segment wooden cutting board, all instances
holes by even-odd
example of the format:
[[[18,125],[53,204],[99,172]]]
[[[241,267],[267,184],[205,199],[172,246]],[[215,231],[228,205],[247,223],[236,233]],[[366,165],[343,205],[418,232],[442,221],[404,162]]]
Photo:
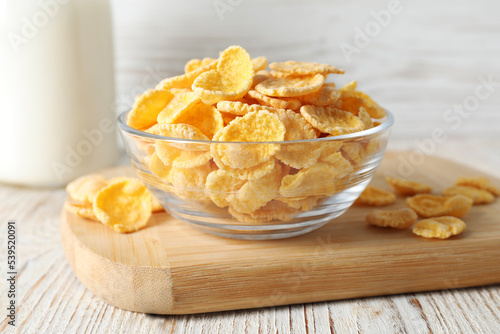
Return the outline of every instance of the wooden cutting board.
[[[89,290],[104,301],[120,308],[139,312],[163,314],[186,314],[382,295],[486,285],[500,282],[500,199],[493,204],[474,207],[464,219],[467,223],[466,232],[446,240],[425,239],[414,235],[408,230],[385,229],[368,226],[363,219],[372,208],[352,207],[347,213],[321,228],[306,235],[283,240],[253,241],[226,239],[206,234],[164,213],[155,214],[147,228],[132,234],[119,234],[99,223],[88,221],[63,210],[61,222],[62,243],[68,260],[76,275]],[[415,171],[401,170],[409,173],[407,177],[434,185],[436,193],[452,183],[458,177],[481,173],[453,162],[429,156]],[[385,172],[397,173],[398,168],[409,167],[400,163],[401,156],[408,161],[407,153],[387,153],[372,183],[387,188],[382,178]],[[128,167],[107,171],[108,175],[121,175],[132,172]],[[397,203],[389,208],[405,207],[404,199],[398,198]],[[500,180],[490,178],[499,186]]]

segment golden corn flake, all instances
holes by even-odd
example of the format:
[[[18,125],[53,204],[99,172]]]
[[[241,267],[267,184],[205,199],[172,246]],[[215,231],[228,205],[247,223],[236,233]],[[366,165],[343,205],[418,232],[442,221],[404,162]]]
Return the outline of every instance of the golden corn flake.
[[[322,74],[311,75],[312,76],[296,77],[271,78],[264,81],[255,86],[255,90],[265,95],[273,97],[292,97],[304,95],[316,92],[321,88],[326,78]]]
[[[157,124],[154,128],[153,134],[169,137],[192,140],[207,141],[208,137],[195,127],[188,124]],[[156,140],[155,146],[157,151],[169,150],[170,146],[180,150],[191,151],[208,151],[210,148],[209,144],[199,143],[182,143],[166,140]]]
[[[278,109],[271,107],[254,104],[251,105],[240,101],[221,101],[217,103],[217,109],[224,112],[240,116],[246,115],[246,114],[262,110],[266,110],[272,112],[278,110]]]
[[[352,81],[347,84],[343,86],[340,90],[342,97],[345,97],[350,95],[356,91],[357,85],[357,81]]]
[[[136,179],[130,178],[122,178],[110,184],[98,192],[94,199],[93,205],[94,213],[100,222],[112,228],[119,233],[126,233],[136,231],[144,227],[147,223],[152,213],[152,202],[150,193],[143,183]]]
[[[335,84],[331,83],[325,83],[318,91],[313,93],[298,97],[299,100],[305,105],[328,106],[338,101],[341,95],[339,91],[335,88]]]
[[[396,198],[394,194],[388,191],[369,185],[362,193],[355,203],[358,204],[370,206],[386,206],[391,204],[395,202]]]
[[[270,221],[276,220],[285,222],[291,220],[297,212],[297,210],[293,208],[282,202],[276,200],[272,200],[264,206],[254,211],[249,214],[241,213],[229,206],[229,213],[241,223],[251,223],[249,224],[272,222]]]
[[[193,126],[198,129],[206,136],[208,140],[211,140],[216,132],[220,131],[224,126],[224,124],[221,113],[215,107],[202,103],[198,103],[192,108],[186,111],[178,116],[174,123],[179,123],[188,124]]]
[[[217,60],[216,59],[208,57],[201,59],[192,59],[186,63],[185,68],[185,73],[188,73],[196,70],[200,68],[211,64],[215,62]]]
[[[446,239],[452,236],[457,235],[464,231],[467,225],[462,220],[455,217],[446,216],[444,217],[434,218],[422,220],[415,225],[413,229],[413,233],[422,237],[429,238],[433,238]]]
[[[65,209],[72,213],[89,220],[98,221],[97,217],[95,216],[94,211],[92,205],[83,205],[72,203],[66,202],[65,205]]]
[[[294,199],[296,198],[277,198],[277,200],[287,204],[288,206],[297,210],[305,211],[309,211],[317,207],[319,202],[322,197],[323,196],[307,196],[309,197]]]
[[[201,74],[194,82],[192,86],[193,91],[201,98],[203,102],[210,105],[223,100],[234,100],[243,97],[251,87],[253,82],[254,70],[250,57],[244,49],[238,46],[233,46],[221,52],[216,70],[212,70]]]
[[[284,197],[289,197],[294,198],[298,197],[319,196],[329,196],[335,194],[335,189],[334,178],[336,177],[337,173],[336,169],[325,163],[318,163],[310,167],[302,169],[296,174],[283,177],[279,191],[280,194]]]
[[[276,153],[276,157],[281,161],[291,167],[298,169],[307,168],[316,163],[321,153],[321,144],[312,142],[306,142],[304,143],[283,143],[280,150]],[[316,132],[309,123],[307,123],[301,115],[290,110],[280,109],[275,113],[283,123],[286,129],[284,140],[289,141],[313,139],[317,136]]]
[[[252,91],[255,87],[255,86],[268,79],[271,78],[269,72],[265,71],[260,71],[256,73],[255,74],[253,78],[252,89]]]
[[[198,76],[203,73],[208,71],[213,70],[217,67],[218,62],[213,62],[207,65],[202,66],[190,72],[177,76],[165,79],[159,83],[156,87],[156,89],[164,89],[166,90],[175,88],[178,89],[191,89],[193,83]]]
[[[276,162],[274,158],[270,159],[265,162],[252,167],[246,168],[232,168],[224,164],[221,158],[218,148],[218,144],[212,144],[210,150],[213,160],[217,167],[225,171],[234,177],[243,180],[252,180],[260,178],[267,174],[273,170]],[[218,141],[222,131],[217,133],[214,137],[214,141]]]
[[[261,103],[267,106],[280,109],[288,109],[297,110],[301,108],[301,103],[299,100],[292,98],[275,98],[267,96],[255,90],[250,90],[248,93],[249,96],[255,99]]]
[[[387,176],[385,179],[388,184],[398,193],[406,196],[410,195],[410,196],[418,194],[424,194],[432,192],[432,188],[425,184],[419,182],[402,179],[394,178]]]
[[[353,167],[349,161],[345,159],[341,153],[342,152],[336,152],[329,155],[323,155],[323,152],[320,157],[320,161],[324,162],[330,165],[336,169],[336,177],[338,178],[342,178],[354,171]]]
[[[93,202],[95,195],[104,187],[108,185],[108,180],[103,176],[99,174],[90,174],[76,179],[67,185],[66,189],[68,193],[72,200],[76,201],[78,204],[86,206],[86,205],[91,206]]]
[[[217,206],[222,207],[227,207],[232,199],[236,197],[238,190],[248,181],[233,177],[228,173],[220,168],[219,170],[213,171],[207,176],[206,183],[206,188],[207,194],[210,198]]]
[[[409,227],[415,223],[418,219],[418,215],[412,210],[408,208],[404,208],[394,211],[389,211],[375,210],[370,213],[366,216],[366,220],[370,225],[382,227],[389,227],[401,229],[405,229]]]
[[[322,74],[324,75],[333,73],[334,74],[344,74],[344,70],[339,69],[334,66],[312,62],[305,62],[289,61],[284,62],[275,62],[270,64],[269,67],[273,70],[288,73],[294,75],[307,75]]]
[[[491,181],[483,177],[478,176],[480,177],[462,177],[457,180],[455,184],[458,186],[469,186],[488,191],[494,195],[496,197],[500,196],[500,189],[494,185]]]
[[[474,205],[484,204],[488,204],[494,202],[495,198],[493,194],[488,191],[481,189],[469,186],[455,186],[447,188],[441,193],[445,196],[449,196],[462,195],[472,199]]]
[[[233,198],[230,202],[231,206],[240,213],[250,213],[262,207],[277,196],[279,187],[281,182],[282,172],[281,165],[276,163],[274,169],[269,173],[263,177],[256,180],[252,180],[245,183],[239,190],[236,197]]]
[[[265,70],[267,66],[267,58],[263,56],[259,57],[258,57],[251,59],[254,70],[255,73],[259,71]]]
[[[331,107],[323,107],[308,105],[301,107],[300,112],[309,123],[315,128],[320,130],[324,133],[328,133],[335,136],[340,135],[347,134],[364,130],[364,124],[359,118],[348,112]]]
[[[444,216],[452,216],[460,218],[467,214],[472,206],[473,200],[467,197],[460,195],[456,195],[452,197],[448,197],[426,194],[420,194],[406,199],[407,205],[421,216],[426,218]]]
[[[366,153],[361,143],[357,142],[351,142],[347,143],[342,144],[342,151],[344,152],[348,159],[349,159],[356,164],[360,164],[365,156],[366,156]]]
[[[177,168],[173,167],[171,172],[172,174],[172,182],[175,188],[175,191],[178,196],[189,199],[205,200],[207,197],[205,194],[205,184],[207,177],[212,171],[210,163],[193,168]]]
[[[377,104],[367,95],[358,91],[356,91],[346,96],[341,96],[341,106],[338,107],[342,110],[348,111],[357,116],[360,108],[364,108],[367,113],[373,118],[378,119],[385,117],[387,112]]]
[[[286,128],[276,115],[264,110],[247,114],[244,116],[236,119],[223,129],[217,137],[219,141],[232,142],[251,142],[274,141],[282,141],[286,132]],[[221,161],[227,166],[233,168],[247,168],[255,166],[269,160],[280,148],[279,144],[211,144],[215,145],[219,153]]]
[[[157,120],[158,123],[173,123],[186,112],[195,107],[200,101],[198,96],[192,92],[185,92],[187,93],[182,93],[175,96],[158,115]]]
[[[150,89],[137,98],[132,109],[128,114],[127,123],[130,127],[137,129],[145,129],[151,127],[157,122],[157,118],[159,114],[174,97],[174,96],[170,91],[162,89],[152,90]]]
[[[212,159],[211,153],[208,151],[190,151],[179,149],[168,144],[160,141],[158,141],[156,145],[156,153],[159,158],[165,165],[174,167],[175,168],[193,168],[205,165]]]
[[[158,156],[156,152],[152,155],[152,157],[149,166],[150,167],[150,171],[157,177],[161,179],[171,183],[172,181],[171,175],[172,165],[167,165],[162,162]]]
[[[239,116],[233,114],[221,111],[219,111],[221,115],[223,120],[224,126],[226,126],[232,121]],[[212,140],[214,140],[213,138]]]
[[[361,119],[365,126],[365,129],[369,129],[373,128],[373,123],[371,117],[362,106],[359,110],[358,115],[359,118]]]

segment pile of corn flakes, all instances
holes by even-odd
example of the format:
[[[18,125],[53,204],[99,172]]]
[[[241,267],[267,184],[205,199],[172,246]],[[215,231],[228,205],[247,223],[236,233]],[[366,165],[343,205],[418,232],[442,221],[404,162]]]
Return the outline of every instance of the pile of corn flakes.
[[[344,74],[343,70],[325,64],[289,61],[270,64],[267,71],[267,59],[263,57],[251,58],[247,51],[238,46],[231,46],[220,53],[219,58],[192,59],[186,65],[184,74],[161,81],[155,89],[149,90],[137,98],[126,120],[130,127],[152,134],[183,139],[205,141],[198,143],[158,140],[152,145],[144,145],[145,161],[151,172],[165,184],[162,189],[185,199],[210,201],[219,207],[224,208],[238,220],[245,223],[260,223],[276,220],[288,220],[301,211],[311,210],[320,203],[321,199],[344,190],[357,165],[382,149],[381,144],[375,139],[352,142],[328,141],[314,141],[286,144],[287,141],[300,141],[348,134],[365,130],[381,124],[373,119],[383,119],[386,111],[365,94],[357,90],[355,81],[339,88],[326,80],[329,75]]]

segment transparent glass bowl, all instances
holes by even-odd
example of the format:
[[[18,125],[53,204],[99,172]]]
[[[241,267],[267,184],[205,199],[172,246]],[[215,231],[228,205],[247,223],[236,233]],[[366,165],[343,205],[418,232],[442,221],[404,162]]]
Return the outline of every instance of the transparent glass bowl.
[[[256,240],[285,238],[300,235],[317,229],[342,214],[351,206],[368,184],[382,159],[394,120],[392,114],[388,112],[381,124],[371,129],[347,135],[297,141],[248,143],[240,142],[213,142],[164,137],[133,129],[126,124],[127,112],[120,114],[118,121],[121,134],[131,163],[138,175],[156,197],[169,214],[205,232],[224,237]],[[255,165],[258,150],[266,152],[275,152],[272,157]],[[281,161],[287,161],[292,167]],[[256,179],[247,181],[243,178]]]

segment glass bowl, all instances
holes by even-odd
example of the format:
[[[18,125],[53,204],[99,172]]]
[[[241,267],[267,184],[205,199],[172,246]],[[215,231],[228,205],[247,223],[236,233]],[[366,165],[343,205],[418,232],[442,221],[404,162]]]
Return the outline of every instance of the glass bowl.
[[[373,128],[352,134],[307,140],[257,143],[204,141],[165,137],[133,129],[126,124],[127,111],[118,117],[119,128],[131,163],[136,172],[169,214],[205,232],[224,237],[257,240],[286,238],[304,234],[319,228],[345,212],[359,196],[368,184],[382,159],[394,120],[391,112]],[[264,159],[258,152],[268,152]]]

